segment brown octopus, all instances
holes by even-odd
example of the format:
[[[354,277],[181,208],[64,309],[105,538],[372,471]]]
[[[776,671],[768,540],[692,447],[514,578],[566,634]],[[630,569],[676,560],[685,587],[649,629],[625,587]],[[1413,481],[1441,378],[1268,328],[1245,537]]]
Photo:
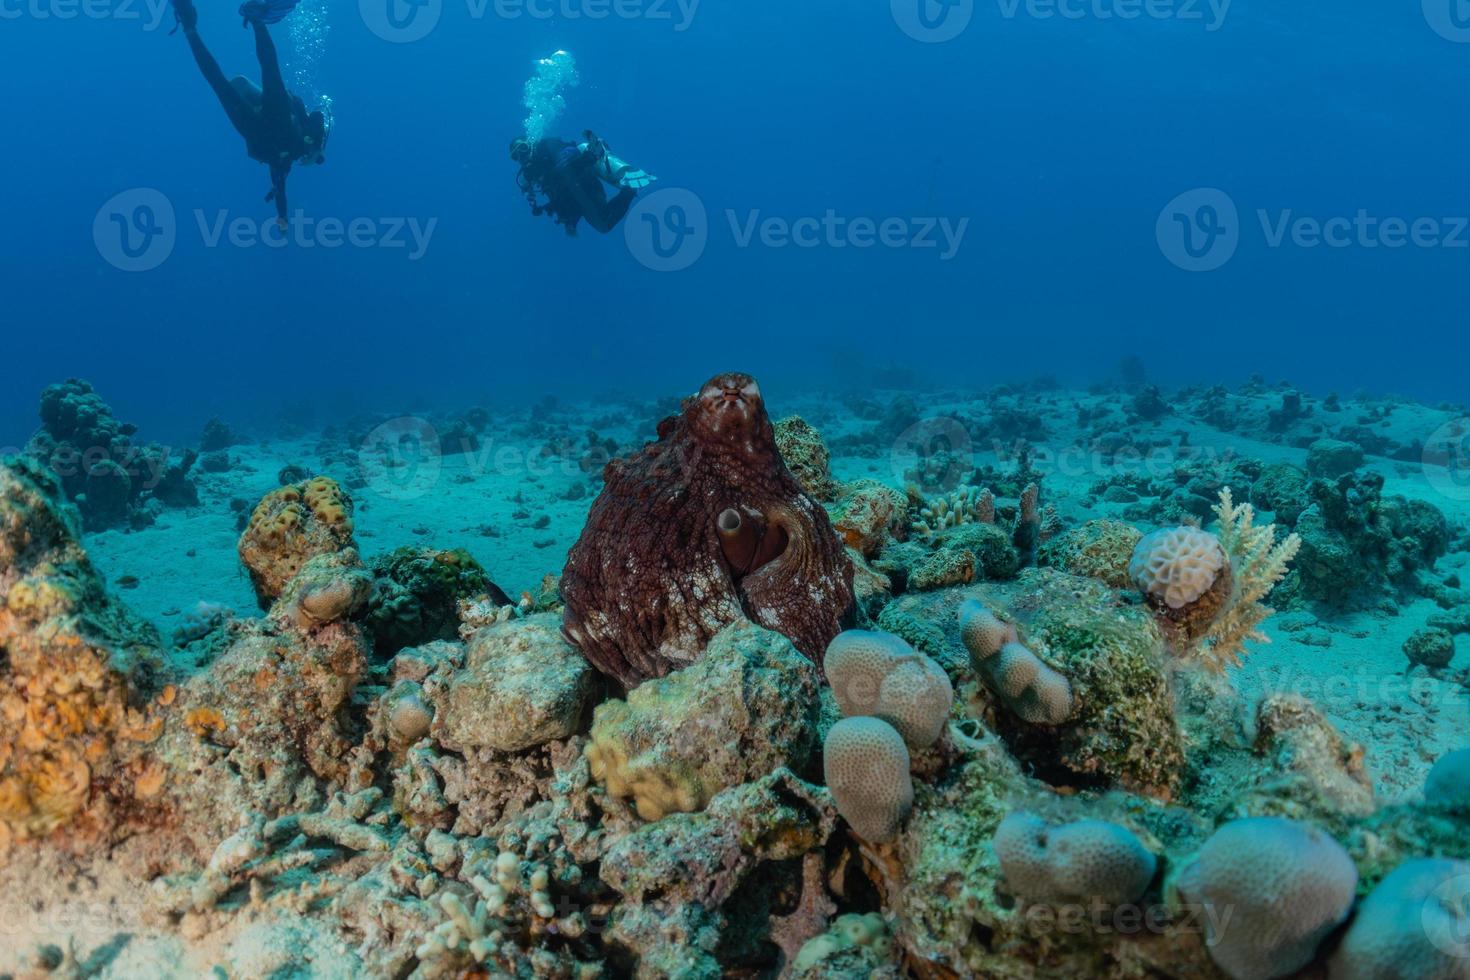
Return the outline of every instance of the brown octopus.
[[[772,425],[754,378],[733,372],[714,377],[682,405],[682,414],[659,423],[658,441],[605,467],[605,486],[566,565],[560,589],[566,604],[564,633],[597,669],[629,688],[697,661],[713,635],[742,617],[788,636],[801,652],[818,663],[853,601],[853,567],[823,508],[804,493],[778,452]]]

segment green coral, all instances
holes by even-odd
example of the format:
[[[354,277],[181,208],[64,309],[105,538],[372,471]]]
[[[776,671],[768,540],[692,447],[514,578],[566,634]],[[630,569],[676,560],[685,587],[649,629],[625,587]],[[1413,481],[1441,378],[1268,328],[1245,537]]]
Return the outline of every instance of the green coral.
[[[1116,593],[1099,582],[1044,569],[1025,572],[1005,607],[1021,624],[1027,645],[1070,680],[1078,707],[1072,719],[1058,730],[1057,762],[1072,775],[1087,781],[1100,780],[1143,793],[1167,798],[1172,795],[1184,767],[1184,752],[1164,663],[1164,640],[1152,616],[1144,607],[1122,605]]]
[[[1114,588],[1121,589],[1129,588],[1128,567],[1134,551],[1143,535],[1136,527],[1119,521],[1103,519],[1091,521],[1061,534],[1043,545],[1040,551],[1040,564],[1059,569],[1070,574],[1096,579]]]
[[[386,658],[405,648],[437,640],[457,639],[459,623],[458,602],[483,595],[493,587],[484,569],[468,552],[461,549],[446,551],[405,547],[375,559],[372,564],[374,586],[368,609],[367,621],[377,657]]]

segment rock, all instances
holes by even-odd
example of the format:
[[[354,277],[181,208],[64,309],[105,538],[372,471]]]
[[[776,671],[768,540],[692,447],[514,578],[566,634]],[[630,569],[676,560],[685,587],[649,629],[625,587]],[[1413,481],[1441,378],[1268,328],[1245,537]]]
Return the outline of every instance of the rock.
[[[1365,455],[1361,447],[1353,443],[1338,440],[1324,439],[1313,443],[1308,451],[1307,472],[1312,477],[1331,480],[1347,475],[1362,466],[1365,460]]]
[[[815,749],[819,712],[819,671],[783,636],[748,623],[736,623],[715,635],[702,661],[666,677],[645,682],[629,694],[627,701],[609,701],[596,709],[587,755],[595,778],[615,797],[631,797],[644,820],[655,821],[672,812],[702,810],[717,792],[764,775],[783,765],[801,772]]]
[[[463,754],[486,748],[508,753],[519,752],[556,739],[565,739],[581,731],[599,684],[597,675],[579,652],[561,637],[559,616],[542,614],[489,626],[471,636],[464,669],[454,675],[445,689],[431,695],[436,714],[433,732],[442,747]]]

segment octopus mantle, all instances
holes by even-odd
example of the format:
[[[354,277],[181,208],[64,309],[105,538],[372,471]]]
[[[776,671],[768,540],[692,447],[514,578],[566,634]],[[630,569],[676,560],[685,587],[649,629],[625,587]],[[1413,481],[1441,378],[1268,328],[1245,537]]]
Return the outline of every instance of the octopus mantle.
[[[660,423],[658,441],[606,466],[605,483],[564,571],[565,633],[595,667],[628,689],[699,660],[709,640],[727,625],[745,618],[787,636],[804,655],[818,662],[852,603],[853,567],[823,508],[803,492],[777,451],[772,424],[755,381],[746,375],[730,374],[715,377],[684,403],[681,414]]]

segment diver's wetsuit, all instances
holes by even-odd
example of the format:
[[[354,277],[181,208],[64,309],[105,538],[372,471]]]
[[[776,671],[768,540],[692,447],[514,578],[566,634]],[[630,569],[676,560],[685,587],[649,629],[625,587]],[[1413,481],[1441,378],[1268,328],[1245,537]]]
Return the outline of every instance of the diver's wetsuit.
[[[608,233],[624,218],[636,197],[636,190],[624,187],[610,200],[596,171],[598,156],[591,152],[584,152],[575,144],[549,136],[535,144],[530,158],[523,166],[518,179],[539,213],[549,213],[574,236],[579,221],[584,220],[599,233]],[[539,189],[549,201],[544,205],[535,205],[534,192]]]
[[[197,33],[197,15],[192,0],[174,0],[175,10],[197,64],[219,100],[231,122],[246,142],[248,156],[270,167],[272,187],[268,200],[274,200],[279,220],[284,223],[288,218],[286,179],[294,161],[321,150],[306,141],[307,111],[301,99],[289,93],[285,86],[276,49],[265,24],[252,20],[257,54],[262,74],[262,86],[258,89],[243,77],[227,80],[219,65]]]

